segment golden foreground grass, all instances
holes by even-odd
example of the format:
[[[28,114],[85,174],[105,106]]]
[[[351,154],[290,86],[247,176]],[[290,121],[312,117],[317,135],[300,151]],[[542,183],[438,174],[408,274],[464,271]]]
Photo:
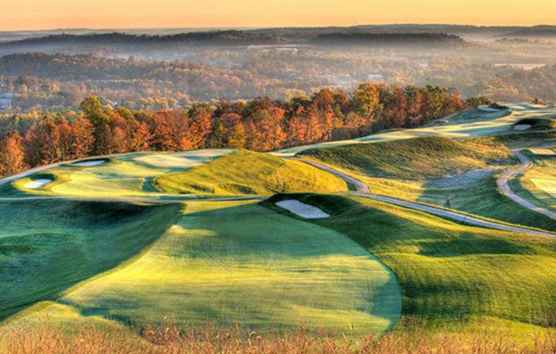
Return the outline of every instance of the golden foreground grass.
[[[310,354],[314,353],[333,354],[361,353],[368,354],[418,354],[423,353],[494,354],[498,353],[517,354],[536,353],[547,354],[556,352],[556,336],[547,335],[534,337],[529,341],[519,341],[511,339],[502,332],[496,335],[486,335],[480,332],[442,332],[431,334],[421,330],[397,331],[379,338],[375,338],[371,336],[358,339],[338,338],[324,333],[319,336],[312,335],[302,329],[287,334],[275,335],[244,331],[238,327],[224,330],[208,325],[198,329],[180,330],[173,326],[163,324],[158,327],[144,328],[140,336],[124,332],[109,332],[90,326],[71,332],[51,327],[32,328],[13,328],[7,331],[0,332],[0,351],[13,354],[66,354],[137,353],[148,354],[169,353],[174,354],[189,353],[222,354],[249,353],[290,354],[297,353]]]

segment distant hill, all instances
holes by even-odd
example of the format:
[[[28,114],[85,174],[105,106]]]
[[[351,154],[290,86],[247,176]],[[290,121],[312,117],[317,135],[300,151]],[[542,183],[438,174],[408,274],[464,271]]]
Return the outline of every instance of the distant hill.
[[[460,36],[443,33],[381,33],[351,33],[338,33],[322,34],[315,38],[312,42],[316,44],[327,45],[400,45],[463,45],[466,43]]]
[[[379,45],[383,46],[417,44],[417,45],[464,44],[463,39],[455,35],[443,33],[415,32],[371,32],[356,28],[352,28],[341,30],[337,28],[323,28],[319,29],[276,29],[254,30],[236,30],[193,32],[164,35],[131,34],[118,32],[108,33],[73,34],[53,34],[41,37],[37,37],[8,41],[0,43],[0,54],[6,54],[30,51],[39,51],[54,52],[62,50],[118,48],[138,51],[145,50],[174,49],[178,47],[207,47],[230,46],[307,44],[320,46],[335,45]]]
[[[556,26],[537,26],[533,27],[523,28],[516,31],[511,32],[506,35],[506,37],[556,37]]]

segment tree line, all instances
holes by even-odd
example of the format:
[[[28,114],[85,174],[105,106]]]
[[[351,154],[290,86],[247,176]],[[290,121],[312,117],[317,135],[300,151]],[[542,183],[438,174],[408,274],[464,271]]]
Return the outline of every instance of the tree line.
[[[206,103],[193,104],[188,109],[157,111],[133,110],[123,107],[113,107],[104,103],[101,98],[93,96],[85,99],[77,112],[47,113],[29,118],[15,115],[0,121],[0,175],[11,175],[31,167],[92,156],[139,151],[178,151],[205,148],[244,148],[259,151],[270,151],[287,147],[363,136],[386,129],[417,127],[462,109],[478,100],[464,101],[457,91],[432,86],[422,87],[400,87],[365,83],[350,93],[337,89],[322,89],[309,98],[294,98],[286,102],[263,97],[247,101]]]

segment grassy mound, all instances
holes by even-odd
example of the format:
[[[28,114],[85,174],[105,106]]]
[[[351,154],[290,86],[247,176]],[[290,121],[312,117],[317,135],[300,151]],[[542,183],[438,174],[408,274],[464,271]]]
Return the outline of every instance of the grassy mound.
[[[456,140],[442,137],[426,137],[408,140],[368,144],[360,144],[303,151],[302,156],[318,159],[326,163],[361,172],[369,176],[418,180],[429,177],[441,177],[447,174],[457,174],[468,170],[488,167],[491,164],[511,160],[511,150],[489,138],[483,138]]]
[[[402,314],[405,319],[413,319],[431,326],[454,327],[470,325],[476,321],[507,321],[506,326],[516,326],[535,325],[541,327],[556,328],[556,294],[553,290],[556,285],[556,273],[549,270],[556,268],[556,240],[548,238],[537,238],[456,224],[433,216],[361,198],[349,198],[337,196],[325,196],[299,195],[298,199],[305,203],[312,204],[331,214],[332,218],[313,221],[318,225],[333,229],[347,235],[381,259],[398,277],[404,294]],[[274,197],[268,205],[282,198],[293,198],[289,195]]]
[[[346,334],[380,334],[398,322],[401,303],[401,293],[392,273],[365,250],[348,238],[334,231],[284,216],[257,205],[234,202],[190,202],[180,220],[140,258],[100,277],[83,282],[54,304],[36,312],[31,318],[40,320],[45,318],[72,323],[84,319],[101,318],[138,328],[157,324],[164,318],[179,325],[204,325],[209,320],[223,327],[239,323],[245,327],[260,330],[280,331],[294,328],[323,329]]]
[[[286,160],[267,154],[258,153],[242,150],[217,159],[205,165],[193,168],[182,173],[169,174],[158,177],[155,181],[157,187],[166,192],[174,193],[191,194],[240,195],[247,194],[266,195],[285,192],[337,192],[347,190],[347,186],[341,179],[320,170],[297,161]]]
[[[0,319],[3,319],[38,301],[58,298],[65,290],[81,281],[112,268],[131,258],[162,235],[177,214],[176,207],[145,207],[115,203],[88,203],[57,200],[42,200],[44,201],[4,202],[0,205],[0,281],[2,288],[0,295]]]

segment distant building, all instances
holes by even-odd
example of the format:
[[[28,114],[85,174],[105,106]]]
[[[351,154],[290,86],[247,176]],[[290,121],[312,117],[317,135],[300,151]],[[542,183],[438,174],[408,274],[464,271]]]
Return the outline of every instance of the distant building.
[[[3,93],[1,94],[0,95],[0,111],[7,110],[12,108],[12,103],[14,96],[14,94],[10,93]]]

